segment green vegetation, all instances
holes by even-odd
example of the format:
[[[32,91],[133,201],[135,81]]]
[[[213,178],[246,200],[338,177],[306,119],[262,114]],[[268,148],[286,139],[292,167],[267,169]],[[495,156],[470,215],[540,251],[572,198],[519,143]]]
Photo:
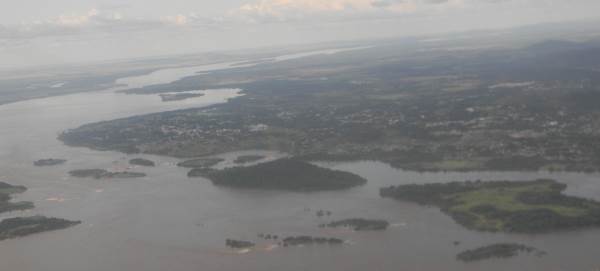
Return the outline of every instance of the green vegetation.
[[[34,216],[30,217],[24,217],[10,218],[0,221],[0,241],[46,231],[56,230],[65,228],[81,223],[78,221],[71,221],[55,218],[48,218],[41,216]],[[31,209],[35,207],[32,202],[10,202],[11,197],[9,196],[12,194],[25,192],[27,189],[23,186],[14,186],[0,181],[0,213],[21,210]]]
[[[160,96],[163,102],[178,101],[187,99],[192,98],[201,97],[205,95],[201,93],[178,93],[176,94],[160,94]]]
[[[274,234],[265,234],[261,233],[257,235],[259,236],[258,237],[265,240],[276,240],[280,237],[278,235]]]
[[[0,213],[30,209],[34,208],[34,204],[31,202],[10,202],[11,198],[11,194],[23,193],[28,189],[23,186],[14,186],[0,181]]]
[[[4,182],[0,182],[0,194],[9,194],[22,193],[26,191],[27,189],[26,187],[22,186],[17,186],[9,184]]]
[[[28,201],[16,202],[9,202],[10,198],[4,194],[0,194],[0,213],[16,211],[21,211],[31,209],[35,208],[33,203]]]
[[[497,231],[527,233],[538,233],[559,230],[565,230],[600,226],[600,203],[590,200],[565,195],[561,194],[567,186],[552,180],[536,180],[519,182],[500,181],[488,182],[459,182],[416,185],[405,185],[382,188],[380,192],[381,196],[416,202],[420,204],[437,206],[461,225],[471,229],[483,231]]]
[[[281,151],[302,159],[343,160],[374,160],[386,162],[395,167],[419,171],[538,170],[593,171],[600,169],[600,108],[592,102],[600,99],[600,80],[597,75],[600,47],[598,43],[569,45],[549,43],[543,46],[555,48],[543,54],[538,53],[538,47],[513,48],[504,50],[424,51],[393,45],[289,62],[274,63],[241,69],[222,70],[189,77],[170,83],[129,90],[131,94],[149,94],[181,92],[202,88],[243,88],[244,95],[210,107],[159,113],[85,125],[63,133],[58,137],[69,145],[128,152],[139,152],[180,157],[200,157],[235,151],[259,149]]]
[[[222,170],[217,170],[209,172],[206,177],[212,181],[215,185],[243,188],[268,189],[299,191],[308,191],[331,190],[344,189],[365,184],[366,180],[359,176],[351,173],[323,168],[298,160],[286,158],[247,167],[239,167],[229,168]]]
[[[284,247],[291,246],[307,245],[320,244],[339,245],[344,243],[344,240],[336,238],[319,237],[305,236],[298,236],[294,237],[287,237],[282,239],[282,244]]]
[[[34,216],[30,217],[21,217],[5,219],[0,222],[0,240],[3,240],[21,237],[37,233],[62,229],[70,227],[82,223],[79,221],[72,221],[56,218],[49,218],[42,216]]]
[[[265,158],[264,156],[258,155],[241,155],[243,156],[238,156],[234,161],[234,163],[238,164],[242,164],[252,162],[254,162]]]
[[[155,166],[155,162],[154,162],[150,160],[139,158],[134,158],[136,159],[132,159],[128,162],[132,165],[144,166],[153,167]]]
[[[327,210],[317,210],[319,211],[315,211],[317,212],[315,213],[317,217],[330,216],[332,215],[332,212]]]
[[[254,247],[255,245],[254,243],[247,241],[234,240],[230,239],[226,239],[226,246],[231,248],[238,249],[245,249]]]
[[[64,164],[68,161],[64,159],[57,159],[51,158],[49,159],[43,159],[35,161],[34,164],[36,166],[52,166]]]
[[[327,224],[319,225],[322,227],[328,227],[332,228],[343,227],[350,228],[356,231],[375,231],[384,230],[388,228],[390,222],[383,220],[374,220],[358,218],[354,218],[352,219],[347,219],[336,221],[331,222]]]
[[[107,179],[120,178],[139,178],[147,176],[145,173],[131,172],[110,172],[106,170],[102,169],[83,169],[81,170],[74,170],[69,172],[70,175],[74,177],[83,178]]]
[[[191,168],[206,168],[214,166],[219,163],[225,160],[221,158],[200,158],[198,159],[189,160],[176,164],[180,167]]]
[[[546,253],[535,248],[519,244],[505,243],[495,244],[478,248],[471,250],[467,250],[458,254],[456,258],[461,261],[466,262],[471,262],[484,260],[494,258],[507,258],[514,257],[522,253],[535,253],[536,256],[542,256],[546,254]]]

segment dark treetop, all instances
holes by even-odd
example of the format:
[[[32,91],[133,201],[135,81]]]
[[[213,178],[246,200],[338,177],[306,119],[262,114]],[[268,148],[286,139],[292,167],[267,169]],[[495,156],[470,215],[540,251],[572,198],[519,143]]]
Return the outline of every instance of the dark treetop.
[[[484,231],[496,231],[530,233],[535,233],[600,226],[600,203],[589,200],[561,194],[566,189],[566,185],[550,180],[536,180],[519,182],[501,181],[486,182],[476,181],[428,184],[422,185],[405,185],[382,188],[380,192],[381,196],[416,202],[421,204],[437,206],[457,222],[467,228]]]
[[[343,189],[365,184],[366,180],[359,176],[351,173],[323,168],[298,160],[286,158],[247,167],[237,167],[220,170],[209,171],[206,177],[216,185],[244,188],[269,189],[287,190],[294,191],[310,191]]]
[[[299,236],[295,236],[293,237],[289,237],[283,238],[281,242],[284,247],[290,246],[309,245],[320,244],[339,245],[344,243],[344,240],[338,238],[326,237]]]
[[[0,181],[0,213],[15,211],[21,210],[32,209],[34,206],[32,202],[10,202],[11,198],[11,194],[22,193],[28,190],[23,186],[17,186],[11,185]]]
[[[321,227],[328,227],[332,228],[341,227],[347,227],[352,229],[356,231],[369,231],[384,230],[388,228],[390,222],[383,220],[377,220],[358,218],[354,218],[350,219],[347,219],[336,221],[331,222],[327,224],[322,224]]]
[[[507,258],[514,257],[522,253],[534,253],[538,256],[542,256],[546,254],[546,253],[535,248],[519,244],[505,243],[500,243],[486,246],[470,250],[463,251],[456,256],[457,259],[464,262],[470,262],[484,260],[494,258]]]
[[[80,170],[75,170],[68,172],[72,177],[85,178],[106,179],[119,178],[139,178],[147,176],[145,173],[131,172],[110,172],[106,170],[102,169],[84,169]]]
[[[153,167],[155,166],[155,162],[154,162],[150,160],[139,158],[134,158],[136,159],[132,159],[128,162],[132,165],[146,166]]]
[[[42,232],[63,229],[82,223],[79,221],[72,221],[56,218],[49,218],[42,216],[33,216],[31,217],[21,217],[5,219],[0,222],[0,240],[10,239],[29,235]]]
[[[49,159],[43,159],[35,161],[34,164],[36,166],[52,166],[64,164],[68,161],[64,159],[57,159],[51,158]]]

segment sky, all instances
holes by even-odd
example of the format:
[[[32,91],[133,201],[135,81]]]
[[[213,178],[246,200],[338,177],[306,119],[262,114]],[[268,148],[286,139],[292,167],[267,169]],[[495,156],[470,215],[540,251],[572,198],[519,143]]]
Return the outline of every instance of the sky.
[[[183,54],[225,50],[335,41],[398,37],[483,29],[505,28],[540,23],[600,19],[600,0],[209,0],[0,0],[0,68],[17,68],[33,66],[106,61],[121,59]]]

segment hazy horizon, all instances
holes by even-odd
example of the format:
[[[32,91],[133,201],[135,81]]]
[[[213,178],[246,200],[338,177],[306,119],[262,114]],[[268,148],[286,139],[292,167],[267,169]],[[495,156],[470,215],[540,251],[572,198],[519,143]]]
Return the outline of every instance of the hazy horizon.
[[[83,1],[63,0],[51,1],[27,0],[8,4],[0,12],[0,64],[3,69],[92,62],[217,51],[353,40],[395,38],[476,30],[509,28],[537,24],[596,20],[600,18],[595,11],[600,8],[600,2],[588,0],[568,1],[538,0],[351,0],[250,0],[202,1],[180,0],[166,2],[131,0],[122,1],[106,0],[87,0]]]

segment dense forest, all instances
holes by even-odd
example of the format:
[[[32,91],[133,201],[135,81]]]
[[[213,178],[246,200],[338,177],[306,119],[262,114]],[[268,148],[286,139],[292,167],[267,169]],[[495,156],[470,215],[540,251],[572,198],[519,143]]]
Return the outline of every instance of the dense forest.
[[[72,221],[56,218],[50,218],[42,216],[32,216],[30,217],[21,217],[5,219],[0,222],[0,240],[10,239],[29,235],[42,232],[63,229],[82,223],[79,221]]]
[[[546,254],[546,253],[535,248],[519,244],[509,243],[502,243],[498,244],[494,244],[474,249],[464,251],[458,254],[456,258],[461,261],[466,262],[471,262],[484,260],[494,258],[509,258],[517,256],[521,253],[525,253],[529,254],[534,252],[537,257],[542,256]]]
[[[299,191],[307,191],[330,190],[344,189],[365,184],[366,180],[359,176],[351,173],[323,168],[295,159],[286,158],[247,167],[236,167],[212,171],[206,176],[216,185],[244,188],[269,189]]]
[[[23,186],[15,186],[4,182],[0,182],[0,213],[15,211],[22,210],[32,209],[35,205],[31,202],[11,202],[11,194],[23,193],[28,189]]]
[[[516,182],[504,181],[483,182],[477,181],[426,184],[422,185],[413,184],[388,187],[380,190],[380,196],[415,202],[420,204],[437,206],[461,225],[471,229],[486,231],[498,231],[528,233],[535,233],[600,226],[600,203],[591,200],[564,195],[562,191],[566,190],[566,185],[550,180],[542,180]]]

